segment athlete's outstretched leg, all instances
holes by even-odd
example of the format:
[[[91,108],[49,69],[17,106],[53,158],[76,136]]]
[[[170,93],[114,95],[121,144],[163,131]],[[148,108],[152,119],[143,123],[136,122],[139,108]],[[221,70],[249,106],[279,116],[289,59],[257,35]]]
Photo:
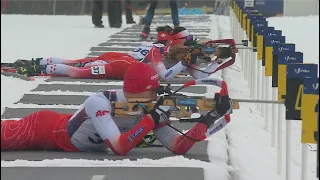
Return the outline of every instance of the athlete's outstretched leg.
[[[86,58],[71,60],[66,59],[57,57],[46,57],[48,58],[43,58],[39,61],[39,65],[44,65],[61,64],[67,64],[71,65],[79,63],[85,63],[90,62],[96,60],[96,58]]]
[[[118,52],[108,52],[104,53],[98,57],[96,57],[77,59],[73,60],[56,57],[52,57],[42,58],[39,63],[39,65],[45,65],[60,64],[64,64],[71,65],[75,64],[80,63],[84,64],[85,63],[93,62],[97,60],[108,60],[116,58],[119,58],[124,55],[128,55],[127,54]]]
[[[146,23],[144,24],[147,25],[149,28],[151,24],[154,16],[155,10],[158,4],[158,0],[152,0],[147,12],[145,19]]]
[[[177,5],[177,1],[175,0],[170,0],[169,4],[170,2],[171,14],[174,27],[178,27],[179,25],[179,14]]]
[[[146,15],[145,20],[145,24],[144,29],[143,29],[141,34],[140,37],[145,38],[147,38],[149,36],[150,30],[150,26],[152,22],[156,7],[157,7],[158,1],[159,0],[152,0]]]
[[[49,75],[56,76],[65,76],[73,78],[103,78],[103,76],[99,75],[96,73],[95,73],[94,69],[91,68],[94,66],[79,67],[75,67],[63,64],[56,64],[52,65],[47,65],[45,73]],[[97,68],[99,68],[98,66]],[[97,75],[94,75],[95,74]]]
[[[52,111],[39,111],[29,115],[25,117],[20,120],[11,120],[1,121],[1,150],[14,150],[12,151],[21,150],[59,150],[56,144],[54,139],[53,134],[59,124],[61,120],[61,116],[57,113]]]

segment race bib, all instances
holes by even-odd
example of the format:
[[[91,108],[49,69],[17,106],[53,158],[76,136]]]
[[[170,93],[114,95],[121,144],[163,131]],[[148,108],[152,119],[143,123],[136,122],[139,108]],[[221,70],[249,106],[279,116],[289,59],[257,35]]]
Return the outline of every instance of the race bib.
[[[140,61],[144,59],[146,57],[150,50],[153,46],[154,45],[150,43],[147,43],[143,44],[134,49],[133,51],[128,54],[130,55],[134,58]]]
[[[92,66],[91,69],[92,74],[94,75],[98,75],[105,74],[105,67],[103,66]]]

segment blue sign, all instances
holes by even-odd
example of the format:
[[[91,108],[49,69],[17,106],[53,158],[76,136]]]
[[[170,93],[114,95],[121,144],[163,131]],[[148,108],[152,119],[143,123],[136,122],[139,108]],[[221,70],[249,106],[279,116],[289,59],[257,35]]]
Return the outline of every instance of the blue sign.
[[[282,35],[282,31],[280,30],[273,30],[271,31],[264,31],[264,36],[268,37],[275,36],[281,36]]]
[[[318,95],[319,93],[319,78],[307,78],[303,80],[305,81],[303,83],[304,87],[304,94],[314,94]]]
[[[273,54],[278,54],[280,52],[295,52],[295,44],[281,43],[277,44],[276,43],[273,47]]]
[[[259,36],[260,35],[264,35],[264,33],[263,32],[266,27],[265,25],[265,27],[255,28],[255,29]]]
[[[252,23],[256,24],[254,23],[261,22],[266,22],[267,21],[265,17],[263,16],[255,16],[257,17],[253,19],[252,22]]]
[[[285,36],[272,36],[268,37],[264,37],[264,39],[267,39],[263,42],[265,42],[265,46],[274,46],[275,44],[284,43],[285,43]]]
[[[279,52],[278,55],[278,64],[282,64],[299,63],[303,63],[303,53],[299,52]]]
[[[264,16],[260,15],[255,15],[257,16],[251,16],[251,20],[250,18],[252,24],[253,23],[254,23],[258,21],[266,21],[266,18]]]
[[[183,98],[178,98],[177,105],[180,106],[197,106],[197,99]]]
[[[318,65],[316,64],[287,64],[287,78],[317,78],[318,72]]]
[[[253,12],[248,14],[247,15],[247,19],[251,19],[249,20],[252,21],[258,17],[264,17],[258,12]]]
[[[262,32],[274,31],[274,27],[265,27],[264,31]]]
[[[256,21],[252,23],[254,24],[252,25],[256,28],[254,29],[259,28],[266,27],[268,25],[267,21]]]
[[[258,10],[255,10],[257,9],[247,7],[245,10],[245,13],[248,14],[259,14]]]
[[[254,7],[242,7],[243,10],[247,13],[252,10],[256,10],[255,9]],[[238,0],[237,2],[239,2]],[[243,2],[244,2],[244,1],[243,0]]]

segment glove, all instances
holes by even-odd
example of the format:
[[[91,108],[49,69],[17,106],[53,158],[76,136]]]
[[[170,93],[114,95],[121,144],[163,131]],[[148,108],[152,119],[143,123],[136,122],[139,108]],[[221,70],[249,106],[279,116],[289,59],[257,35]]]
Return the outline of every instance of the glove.
[[[185,66],[189,66],[195,64],[196,64],[198,56],[189,52],[188,52],[184,58],[184,60],[182,60],[182,64]]]
[[[221,117],[215,115],[217,114],[213,113],[212,112],[214,111],[211,111],[207,113],[206,116],[204,116],[200,117],[199,123],[202,123],[206,125],[208,129],[209,128],[210,128],[211,125],[215,123],[215,121],[219,119]]]
[[[222,96],[221,97],[220,93],[216,93],[214,99],[216,103],[216,108],[210,114],[213,116],[218,116],[220,117],[228,113],[230,113],[232,112],[232,108],[233,102],[229,97],[228,95]]]
[[[162,106],[162,105],[164,102],[164,98],[162,95],[157,102],[154,107],[149,113],[152,117],[153,120],[155,124],[155,129],[171,123],[169,118],[171,114],[170,107],[171,106]]]
[[[148,113],[152,116],[152,118],[155,124],[155,129],[156,129],[171,123],[169,118],[171,114],[171,111],[169,106],[160,106],[156,108],[155,108]]]
[[[216,56],[219,58],[224,59],[231,57],[233,52],[232,53],[232,48],[230,47],[220,47],[218,48],[219,50],[218,52],[220,53]]]
[[[213,124],[214,124],[216,120],[217,120],[224,115],[228,113],[231,113],[232,109],[233,102],[229,97],[228,95],[222,96],[221,97],[220,93],[216,93],[214,99],[216,103],[216,107],[215,110],[213,110],[207,113],[206,116],[202,116],[199,122],[205,124],[207,127],[208,128]]]

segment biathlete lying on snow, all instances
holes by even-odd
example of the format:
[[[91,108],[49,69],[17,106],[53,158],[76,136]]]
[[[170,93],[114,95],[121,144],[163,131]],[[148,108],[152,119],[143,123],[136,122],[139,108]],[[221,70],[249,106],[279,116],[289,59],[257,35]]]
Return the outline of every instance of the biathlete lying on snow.
[[[19,120],[5,120],[1,122],[1,151],[7,151],[30,150],[52,150],[77,152],[75,151],[91,152],[112,150],[116,155],[126,155],[133,148],[151,131],[153,131],[158,141],[169,150],[176,154],[185,154],[196,142],[194,139],[201,141],[205,139],[209,127],[218,131],[230,121],[229,117],[232,110],[232,102],[227,95],[226,84],[222,81],[218,80],[222,87],[220,93],[216,93],[216,108],[201,116],[198,123],[193,126],[184,136],[168,126],[170,122],[169,118],[171,113],[168,106],[159,106],[155,108],[142,117],[138,123],[134,123],[137,117],[131,116],[127,116],[130,123],[117,126],[117,117],[111,115],[112,109],[111,101],[118,102],[127,102],[128,99],[135,98],[151,98],[157,101],[157,89],[160,87],[158,74],[149,65],[142,63],[136,63],[129,67],[124,77],[124,82],[123,89],[110,90],[98,92],[88,97],[78,110],[73,114],[61,114],[53,111],[45,110],[33,113]],[[119,121],[124,122],[122,117]]]
[[[144,60],[150,50],[154,45],[158,45],[162,46],[166,44],[169,39],[169,34],[173,29],[169,26],[165,26],[156,28],[158,34],[156,43],[149,42],[144,42],[139,46],[132,51],[128,53],[114,52],[108,52],[104,53],[98,57],[85,58],[81,59],[72,60],[56,57],[38,58],[35,60],[29,61],[21,60],[23,61],[18,61],[12,65],[9,65],[16,67],[18,73],[28,76],[43,75],[51,75],[68,76],[74,78],[86,78],[109,79],[122,79],[125,72],[129,65],[133,63],[137,63]],[[99,74],[94,73],[99,71],[95,68],[103,68],[105,73],[106,74]]]
[[[107,79],[122,79],[127,69],[131,64],[138,63],[149,63],[156,71],[162,80],[169,80],[173,78],[183,70],[187,70],[193,78],[197,79],[204,78],[234,63],[235,59],[235,53],[233,53],[231,48],[215,48],[214,54],[218,57],[226,60],[222,63],[213,62],[204,70],[198,70],[200,69],[196,62],[197,58],[204,53],[203,52],[191,53],[189,47],[184,45],[187,42],[194,42],[193,36],[183,27],[178,27],[172,30],[169,26],[157,28],[158,34],[158,42],[151,44],[143,44],[128,54],[112,52],[110,53],[106,53],[92,61],[87,59],[72,61],[62,59],[60,63],[69,63],[82,62],[85,67],[75,67],[64,64],[58,64],[58,58],[40,60],[36,70],[36,73],[40,72],[44,74],[66,76],[74,78],[84,78]],[[208,41],[211,43],[225,43],[235,47],[235,43],[233,39],[221,39],[223,40]],[[164,61],[172,59],[173,59],[178,63],[167,69],[165,66]],[[33,72],[32,75],[38,75]],[[27,73],[29,71],[21,71]]]

